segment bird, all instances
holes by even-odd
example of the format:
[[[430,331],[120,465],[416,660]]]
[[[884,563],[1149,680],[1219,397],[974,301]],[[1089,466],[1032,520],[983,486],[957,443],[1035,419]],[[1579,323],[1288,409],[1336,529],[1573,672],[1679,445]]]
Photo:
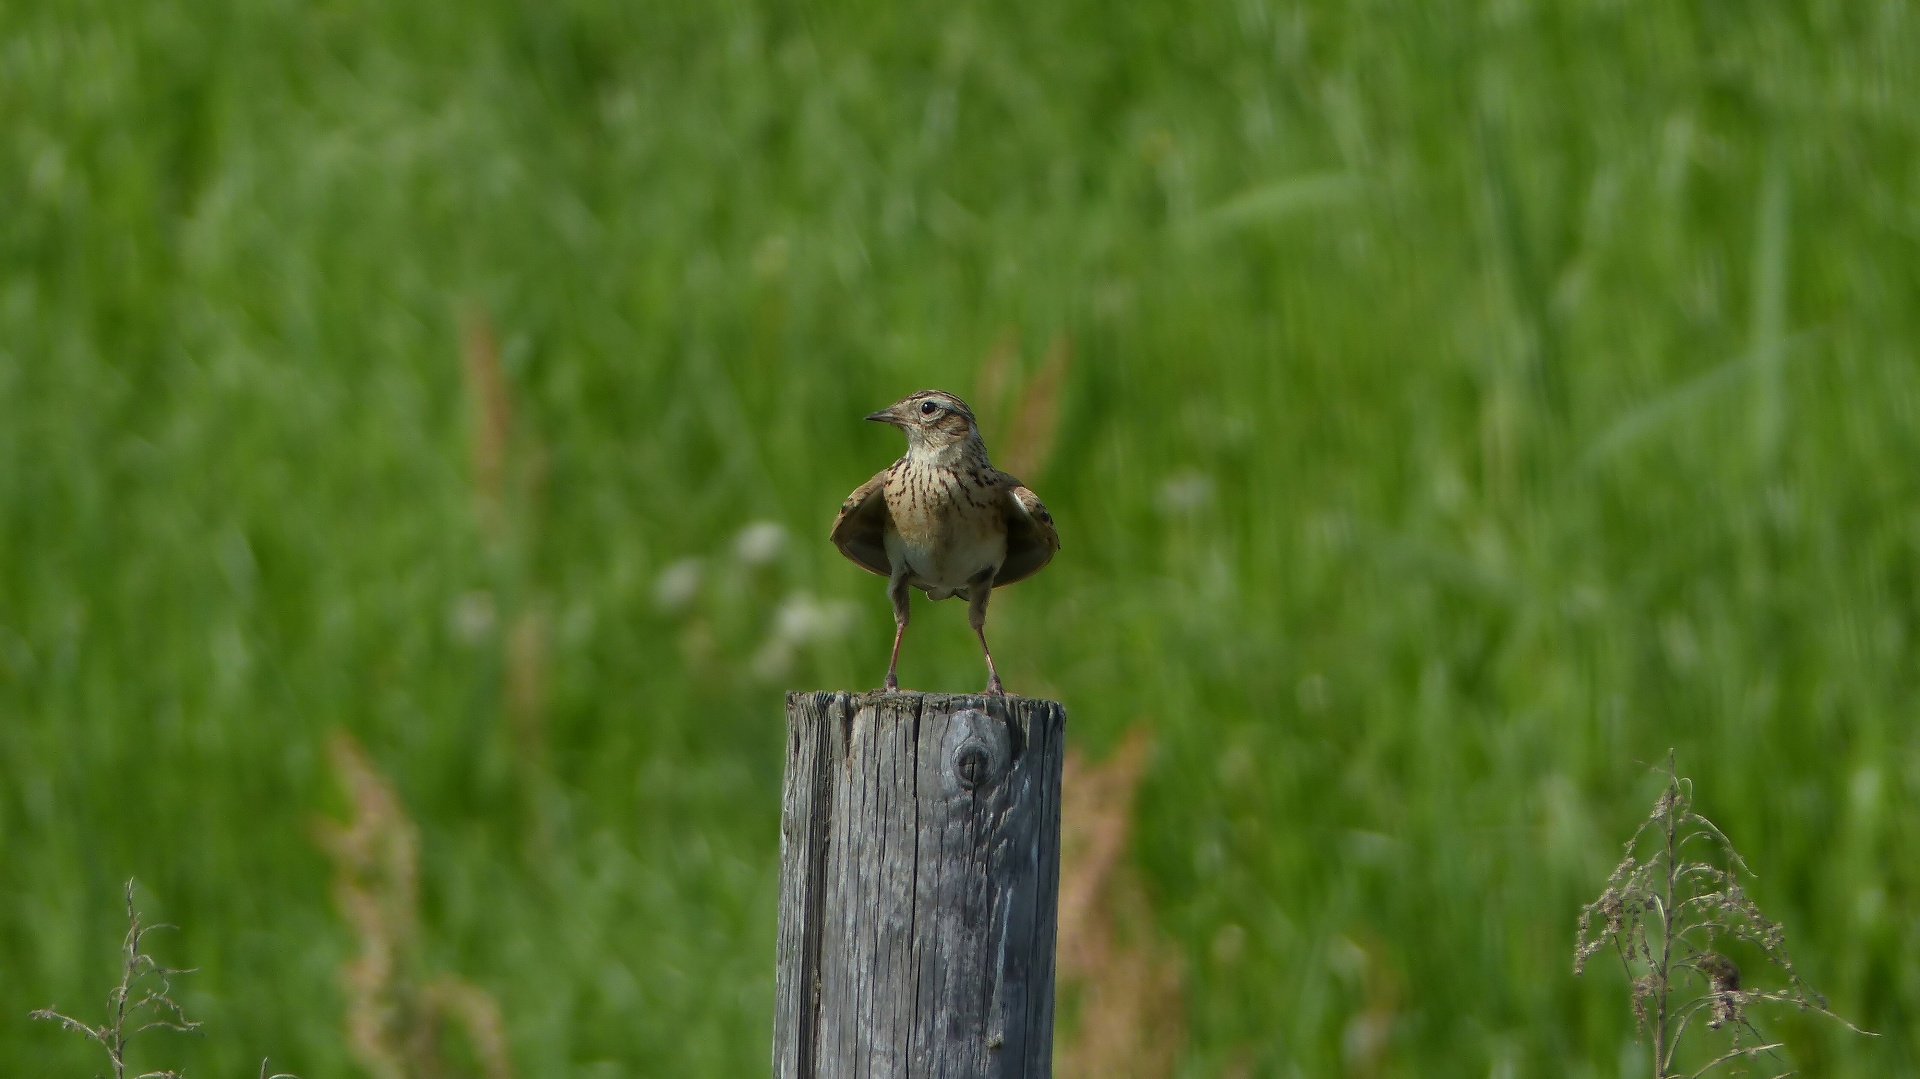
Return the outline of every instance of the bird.
[[[1027,578],[1049,563],[1061,545],[1054,519],[1035,493],[1017,479],[992,467],[973,412],[957,395],[939,390],[922,390],[864,418],[902,429],[908,452],[855,490],[842,504],[832,527],[831,540],[847,558],[868,571],[887,577],[896,630],[883,691],[898,692],[897,668],[901,642],[909,620],[909,588],[919,588],[932,600],[960,597],[968,602],[968,619],[984,653],[988,674],[987,695],[1006,695],[985,638],[984,626],[991,589]]]

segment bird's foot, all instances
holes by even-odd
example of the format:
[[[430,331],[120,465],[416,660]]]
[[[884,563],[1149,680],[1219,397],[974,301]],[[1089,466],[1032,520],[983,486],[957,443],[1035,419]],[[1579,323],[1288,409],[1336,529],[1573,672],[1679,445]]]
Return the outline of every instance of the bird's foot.
[[[889,693],[897,693],[901,692],[899,685],[896,678],[890,674],[883,683],[882,692]]]
[[[985,691],[985,695],[990,696],[1005,696],[1007,695],[1001,682],[997,677],[993,677],[990,681]]]

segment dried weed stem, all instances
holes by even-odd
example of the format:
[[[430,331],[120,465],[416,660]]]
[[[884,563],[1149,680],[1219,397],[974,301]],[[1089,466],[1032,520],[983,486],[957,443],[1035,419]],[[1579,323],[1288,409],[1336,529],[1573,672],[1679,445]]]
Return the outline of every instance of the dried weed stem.
[[[123,891],[129,927],[121,946],[121,979],[108,995],[107,1019],[96,1027],[48,1008],[30,1012],[32,1018],[50,1021],[96,1041],[107,1054],[114,1079],[125,1079],[127,1046],[132,1036],[156,1028],[192,1033],[201,1025],[187,1018],[179,1003],[172,998],[171,977],[192,971],[163,967],[144,950],[145,938],[151,931],[175,928],[165,924],[143,925],[133,899],[134,882],[128,879]],[[143,1074],[137,1079],[177,1079],[178,1073],[170,1070]]]
[[[202,1024],[187,1017],[181,1005],[172,996],[172,977],[195,971],[162,966],[145,949],[145,938],[152,931],[177,928],[166,924],[144,924],[134,902],[135,881],[127,880],[123,892],[128,928],[121,945],[121,980],[109,993],[106,1020],[94,1026],[50,1008],[31,1011],[30,1018],[54,1022],[99,1044],[108,1056],[113,1079],[126,1079],[126,1060],[129,1043],[138,1035],[149,1030],[163,1029],[186,1033],[198,1032]],[[139,1074],[135,1079],[182,1079],[180,1073],[172,1069]],[[287,1074],[269,1075],[263,1058],[259,1079],[297,1079]]]
[[[1718,825],[1693,810],[1692,780],[1676,775],[1671,754],[1666,765],[1667,782],[1647,819],[1636,829],[1601,895],[1581,910],[1573,968],[1577,976],[1596,953],[1611,945],[1619,956],[1631,987],[1634,1016],[1643,1034],[1651,1025],[1655,1079],[1682,1079],[1674,1061],[1691,1022],[1704,1015],[1707,1029],[1727,1031],[1729,1047],[1683,1078],[1694,1079],[1724,1064],[1751,1064],[1764,1057],[1778,1062],[1782,1044],[1763,1037],[1748,1015],[1755,1004],[1784,1004],[1830,1016],[1856,1032],[1865,1033],[1827,1010],[1826,1000],[1800,977],[1785,947],[1784,928],[1766,918],[1740,880],[1756,876]],[[1742,984],[1742,971],[1724,951],[1731,949],[1758,954],[1761,970],[1782,984],[1769,989]],[[1791,1068],[1773,1073],[1773,1079],[1795,1074]]]

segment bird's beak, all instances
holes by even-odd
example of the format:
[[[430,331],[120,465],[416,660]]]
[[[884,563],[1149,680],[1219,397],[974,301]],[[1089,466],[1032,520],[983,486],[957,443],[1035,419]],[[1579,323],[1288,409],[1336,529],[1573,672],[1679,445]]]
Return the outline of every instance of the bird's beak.
[[[900,421],[897,415],[889,408],[870,413],[864,418],[868,421],[899,425]]]

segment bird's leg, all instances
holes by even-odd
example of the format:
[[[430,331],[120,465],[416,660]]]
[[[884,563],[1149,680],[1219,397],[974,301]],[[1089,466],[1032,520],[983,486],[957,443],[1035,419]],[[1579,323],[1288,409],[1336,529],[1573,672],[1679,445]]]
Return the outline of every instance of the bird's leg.
[[[969,596],[968,620],[981,644],[989,674],[989,681],[985,692],[989,695],[1002,696],[1005,692],[995,667],[984,633],[984,624],[994,576],[998,572],[997,568],[988,570],[972,579],[968,584]]]
[[[910,615],[910,609],[906,567],[904,563],[896,568],[889,581],[888,594],[893,606],[896,630],[890,661],[883,688],[888,692],[897,692],[899,688],[896,674],[898,657],[901,643]]]

